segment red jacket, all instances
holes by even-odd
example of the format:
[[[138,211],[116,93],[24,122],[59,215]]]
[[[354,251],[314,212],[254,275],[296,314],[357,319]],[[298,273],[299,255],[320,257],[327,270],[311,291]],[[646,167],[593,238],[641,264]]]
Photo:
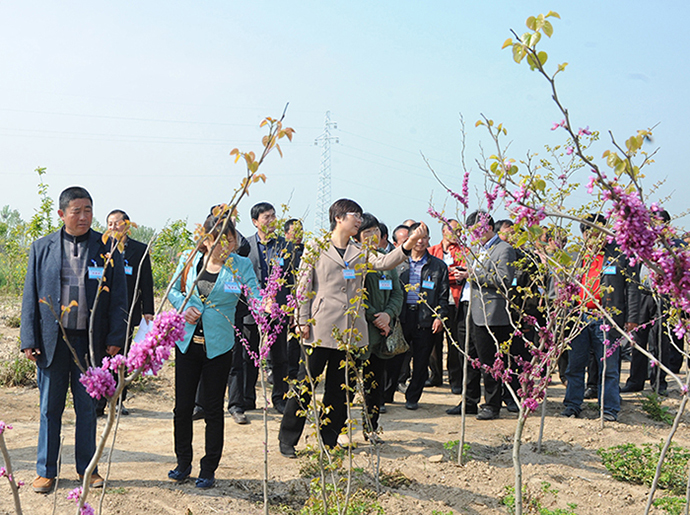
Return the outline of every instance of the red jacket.
[[[447,250],[453,257],[453,262],[451,266],[458,266],[466,268],[466,261],[465,257],[467,250],[455,243],[451,243]],[[449,279],[450,289],[454,299],[456,307],[459,303],[459,301],[465,281],[456,282],[454,275],[449,269]],[[428,248],[429,254],[443,260],[443,247],[441,242]]]

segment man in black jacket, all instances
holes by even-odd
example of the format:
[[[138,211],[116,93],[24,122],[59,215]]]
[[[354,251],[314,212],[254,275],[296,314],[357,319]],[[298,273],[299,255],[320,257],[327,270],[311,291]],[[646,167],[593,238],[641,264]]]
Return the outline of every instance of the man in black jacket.
[[[407,409],[416,410],[428,375],[429,358],[433,347],[433,335],[443,330],[443,324],[440,318],[434,316],[430,306],[434,308],[441,318],[448,316],[449,281],[447,265],[441,260],[429,254],[427,250],[429,239],[427,235],[418,241],[411,251],[410,258],[397,267],[402,285],[410,285],[400,317],[405,337],[412,350],[413,372],[405,394]],[[392,359],[389,382],[387,396],[391,397],[397,386],[397,380],[392,382],[390,378],[397,378],[404,358],[404,353]],[[411,234],[421,223],[415,223],[409,230]],[[422,296],[426,302],[421,301]]]
[[[581,332],[572,340],[568,367],[565,373],[567,384],[562,416],[579,417],[585,389],[584,374],[591,348],[595,355],[597,362],[601,362],[606,352],[606,372],[604,380],[604,419],[611,421],[617,420],[620,407],[619,377],[620,373],[619,362],[620,350],[616,343],[620,335],[608,322],[601,312],[599,306],[606,310],[617,325],[629,333],[638,325],[640,298],[639,282],[636,272],[614,244],[605,244],[605,238],[601,232],[591,227],[595,224],[606,225],[606,219],[600,214],[591,214],[580,227],[584,238],[583,267],[585,271],[579,296],[586,309],[583,315],[585,324]],[[601,379],[599,379],[599,398],[601,403]]]
[[[127,348],[131,343],[134,329],[138,326],[143,318],[148,322],[152,321],[155,313],[152,270],[150,257],[147,251],[147,245],[129,237],[130,219],[125,211],[117,209],[110,212],[107,217],[107,226],[109,230],[118,234],[118,239],[124,243],[123,263],[127,285],[128,300],[131,314],[130,331],[127,342]],[[123,406],[127,395],[127,389],[125,388],[122,395],[121,404],[121,415],[129,415],[129,411]],[[107,400],[102,399],[98,402],[97,414],[102,416]]]

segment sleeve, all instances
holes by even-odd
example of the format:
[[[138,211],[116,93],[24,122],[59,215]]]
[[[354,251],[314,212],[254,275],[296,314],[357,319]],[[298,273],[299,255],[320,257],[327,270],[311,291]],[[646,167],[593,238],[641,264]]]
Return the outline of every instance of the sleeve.
[[[141,292],[142,314],[151,314],[155,313],[154,296],[152,269],[150,255],[147,247],[145,247],[142,266],[141,265],[140,281],[139,285]]]
[[[127,284],[124,270],[124,266],[121,253],[115,252],[112,258],[112,265],[110,268],[110,282],[105,284],[109,288],[110,302],[110,306],[108,314],[109,322],[109,331],[105,341],[106,347],[110,346],[123,347],[126,340],[126,335],[128,304]]]
[[[40,339],[37,337],[39,329],[38,304],[38,299],[36,279],[36,253],[35,243],[31,245],[28,265],[25,280],[22,300],[21,321],[20,337],[21,343],[20,350],[36,348],[40,347]]]
[[[384,311],[390,315],[392,321],[401,314],[404,297],[404,292],[396,270],[392,269],[390,273],[392,284],[392,290],[388,302]]]
[[[408,258],[403,251],[403,247],[401,245],[388,254],[382,254],[374,251],[369,253],[368,260],[374,270],[379,270],[384,271],[391,270]]]
[[[439,291],[438,306],[440,314],[444,317],[448,316],[449,282],[449,277],[448,268],[445,263],[441,262],[442,268],[440,285]]]
[[[186,251],[181,256],[173,277],[177,277],[168,295],[168,299],[175,309],[179,310],[183,303],[186,295],[182,293],[181,285],[182,277],[181,273],[189,256],[190,251]]]
[[[296,286],[294,290],[294,294],[297,302],[299,315],[296,319],[300,325],[306,325],[311,317],[315,274],[314,269],[319,258],[320,251],[317,244],[310,244],[305,247],[297,274]]]
[[[626,260],[625,286],[626,292],[626,323],[639,323],[640,319],[640,312],[641,296],[639,284],[639,268],[630,266],[628,261]]]
[[[261,296],[259,288],[259,284],[251,261],[247,258],[241,260],[242,268],[238,270],[240,274],[240,282],[248,287],[249,291],[251,297],[260,300]]]
[[[512,284],[515,273],[516,252],[512,246],[506,246],[504,250],[498,254],[497,259],[487,259],[486,264],[476,268],[473,275],[477,283],[484,287],[488,287],[493,288],[500,292],[506,291]]]

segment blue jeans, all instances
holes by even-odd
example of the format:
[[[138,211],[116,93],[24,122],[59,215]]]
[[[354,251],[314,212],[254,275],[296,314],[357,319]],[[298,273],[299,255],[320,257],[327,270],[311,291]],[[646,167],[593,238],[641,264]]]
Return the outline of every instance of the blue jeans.
[[[96,400],[89,396],[79,379],[81,373],[61,335],[58,340],[53,360],[49,367],[37,369],[37,379],[40,395],[40,421],[36,471],[39,476],[53,478],[57,476],[57,463],[60,444],[61,422],[64,411],[68,385],[71,389],[76,416],[75,437],[75,456],[77,473],[83,475],[95,451],[96,431]],[[88,352],[88,337],[69,337],[70,342],[79,356],[85,356]]]
[[[583,329],[572,341],[570,345],[568,368],[565,373],[567,384],[564,405],[575,410],[580,413],[585,391],[585,370],[589,358],[590,348],[594,351],[597,360],[601,365],[604,354],[604,340],[607,336],[613,345],[619,334],[615,331],[609,331],[606,336],[599,326],[606,321],[601,319],[589,317],[587,325]],[[616,416],[620,410],[619,372],[619,357],[620,351],[618,347],[608,359],[606,359],[606,372],[604,380],[604,412]],[[601,386],[599,392],[599,401],[601,404]],[[601,377],[598,382],[601,384]]]

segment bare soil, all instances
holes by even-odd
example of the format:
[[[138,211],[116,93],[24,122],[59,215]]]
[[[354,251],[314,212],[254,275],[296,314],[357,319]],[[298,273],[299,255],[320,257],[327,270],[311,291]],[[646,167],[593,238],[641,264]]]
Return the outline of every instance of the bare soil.
[[[380,471],[410,480],[397,487],[381,486],[378,501],[386,514],[481,514],[508,513],[501,502],[506,486],[513,485],[512,444],[517,417],[503,410],[499,420],[480,421],[468,416],[466,438],[472,459],[462,467],[451,461],[443,444],[460,438],[460,417],[446,415],[444,410],[460,401],[447,386],[425,389],[418,411],[405,410],[401,393],[381,418],[385,443],[380,447]],[[132,390],[126,403],[132,414],[121,417],[102,514],[206,514],[217,513],[262,514],[263,444],[262,410],[247,412],[251,424],[240,426],[226,415],[225,447],[215,487],[204,492],[195,488],[193,480],[179,485],[167,480],[167,471],[174,467],[172,420],[174,366],[166,365],[159,378],[147,381],[143,388]],[[626,443],[657,443],[666,437],[671,426],[651,421],[640,408],[641,394],[625,394],[619,420],[600,429],[596,404],[588,403],[581,419],[559,418],[564,388],[555,376],[553,385],[549,390],[542,453],[535,452],[540,420],[534,415],[526,424],[522,454],[524,483],[531,492],[538,492],[545,481],[559,491],[556,497],[547,494],[541,502],[550,509],[563,508],[574,502],[577,514],[642,514],[646,503],[647,487],[614,481],[602,464],[596,449]],[[56,495],[34,494],[30,485],[35,475],[36,446],[39,422],[38,391],[34,386],[0,389],[0,419],[14,426],[5,435],[16,477],[27,484],[20,491],[24,514],[41,514],[60,513],[74,513],[74,504],[65,497],[78,484],[74,461],[74,414],[69,403],[63,419],[62,468]],[[300,475],[309,458],[287,459],[279,454],[277,436],[281,416],[272,408],[268,410],[269,452],[269,494],[272,513],[289,513],[300,510],[308,496],[310,479]],[[4,324],[21,310],[17,299],[0,299],[0,361],[16,356],[19,330]],[[354,484],[375,488],[372,478],[372,449],[357,430],[354,439],[359,445],[354,451]],[[15,513],[9,487],[5,480],[0,480],[0,514]],[[203,447],[204,422],[195,422],[195,474]],[[675,442],[690,447],[687,416],[681,423]],[[678,386],[671,386],[669,399],[663,403],[675,411],[679,404]],[[107,455],[99,465],[103,476],[107,468]],[[99,491],[88,500],[97,508]],[[304,437],[297,449],[305,448]],[[99,420],[99,433],[105,421]]]

